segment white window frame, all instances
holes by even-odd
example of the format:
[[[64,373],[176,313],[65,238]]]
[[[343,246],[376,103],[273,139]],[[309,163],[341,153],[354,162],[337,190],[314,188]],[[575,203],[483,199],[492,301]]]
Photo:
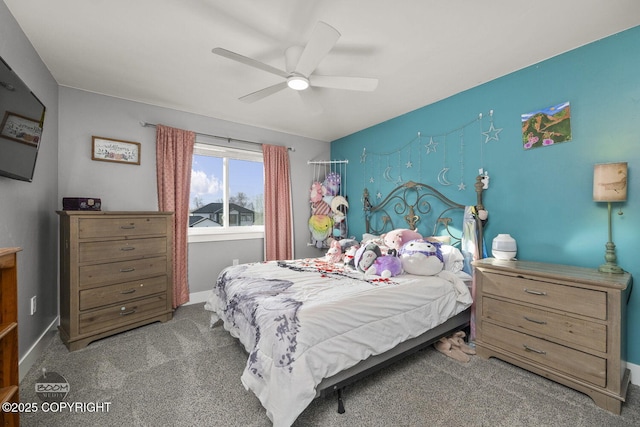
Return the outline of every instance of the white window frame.
[[[228,159],[255,161],[263,162],[263,156],[262,151],[234,148],[212,144],[201,140],[202,138],[198,137],[194,146],[194,155],[208,155],[223,158],[223,175],[224,189],[223,187],[224,210],[223,214],[225,218],[229,219],[228,190]],[[192,243],[235,240],[254,239],[264,238],[264,225],[255,225],[251,226],[237,226],[231,227],[227,226],[217,227],[188,228],[188,242]]]

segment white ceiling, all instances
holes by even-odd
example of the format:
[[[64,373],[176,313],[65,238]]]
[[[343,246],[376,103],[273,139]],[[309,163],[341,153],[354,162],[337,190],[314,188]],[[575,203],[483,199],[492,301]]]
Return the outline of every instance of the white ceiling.
[[[83,0],[4,0],[50,71],[60,85],[326,141],[330,141],[416,109],[540,61],[640,24],[640,0],[545,0],[525,1],[503,0]],[[297,92],[287,89],[250,105],[237,98],[281,81],[279,77],[210,53],[213,47],[222,47],[284,70],[284,50],[291,45],[305,45],[317,21],[324,21],[342,33],[339,41],[317,69],[319,74],[372,77],[380,80],[375,92],[312,88],[325,111],[317,116],[305,109]]]

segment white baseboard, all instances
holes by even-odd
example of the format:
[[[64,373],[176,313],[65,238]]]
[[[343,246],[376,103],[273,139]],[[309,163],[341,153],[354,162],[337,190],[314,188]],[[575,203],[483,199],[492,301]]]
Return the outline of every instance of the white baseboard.
[[[211,293],[210,289],[209,291],[204,291],[192,293],[190,293],[190,298],[189,302],[188,302],[183,305],[188,305],[206,302],[208,298]]]
[[[28,372],[35,363],[39,356],[43,354],[46,347],[57,330],[57,326],[59,322],[59,318],[57,316],[54,320],[19,361],[19,378],[21,382]]]
[[[627,362],[627,368],[630,370],[631,374],[631,383],[635,385],[640,385],[640,365],[638,365]]]

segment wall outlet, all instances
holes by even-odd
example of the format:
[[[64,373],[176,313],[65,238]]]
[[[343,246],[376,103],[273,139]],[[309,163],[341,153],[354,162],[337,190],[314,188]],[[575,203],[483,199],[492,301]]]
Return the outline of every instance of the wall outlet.
[[[232,261],[232,265],[235,266],[237,266],[239,263],[239,259],[233,259]]]
[[[33,296],[30,301],[30,315],[34,315],[36,311],[37,305],[37,303],[36,296]]]

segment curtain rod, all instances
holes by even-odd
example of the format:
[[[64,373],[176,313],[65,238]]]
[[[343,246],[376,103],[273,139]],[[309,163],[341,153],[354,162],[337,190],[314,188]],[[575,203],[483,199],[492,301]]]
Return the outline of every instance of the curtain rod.
[[[224,140],[231,144],[232,141],[239,142],[248,143],[258,145],[263,145],[258,142],[239,139],[204,133],[198,132],[194,132],[198,135],[212,137],[218,139]],[[142,121],[140,123],[142,127],[155,127],[158,125]],[[286,147],[290,151],[295,151],[295,148],[291,147]]]
[[[350,162],[347,160],[340,160],[320,161],[313,161],[309,160],[311,161],[307,161],[307,164],[347,164]]]

